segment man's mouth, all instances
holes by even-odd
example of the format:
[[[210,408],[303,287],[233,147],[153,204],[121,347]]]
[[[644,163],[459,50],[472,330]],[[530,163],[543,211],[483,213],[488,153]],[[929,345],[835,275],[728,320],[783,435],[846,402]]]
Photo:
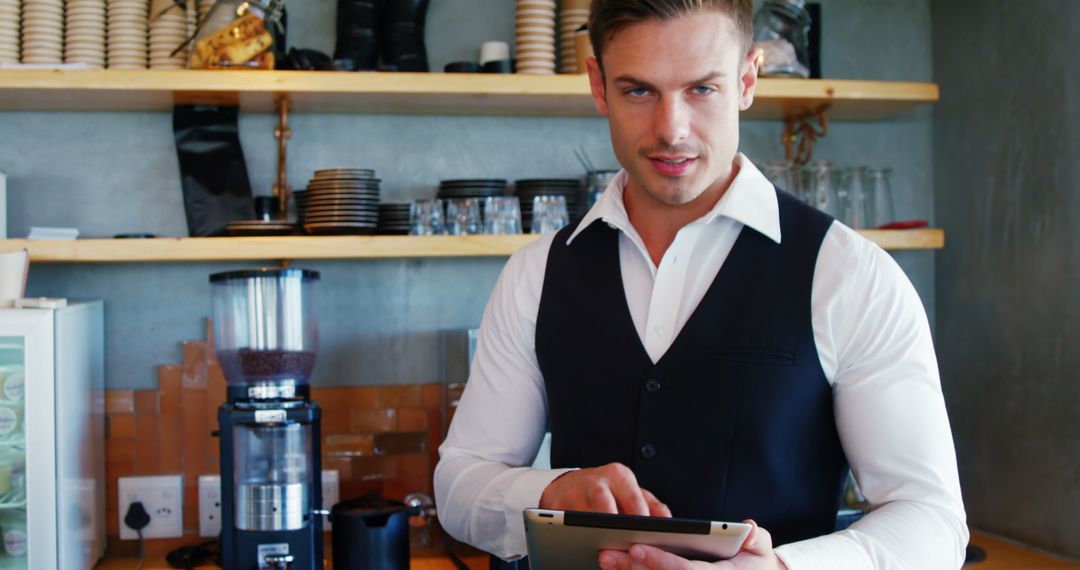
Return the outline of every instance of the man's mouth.
[[[696,161],[696,157],[649,156],[650,161],[654,166],[662,175],[674,177],[684,175]]]

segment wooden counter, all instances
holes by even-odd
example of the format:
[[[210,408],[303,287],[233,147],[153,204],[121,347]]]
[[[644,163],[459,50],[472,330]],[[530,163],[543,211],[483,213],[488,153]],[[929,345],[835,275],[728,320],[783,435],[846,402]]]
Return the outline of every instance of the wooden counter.
[[[987,554],[986,561],[966,567],[975,570],[1080,570],[1080,563],[1050,556],[1023,547],[973,530],[971,542],[985,549]],[[411,562],[410,570],[456,570],[456,567],[448,557],[426,556],[414,558]],[[104,561],[97,566],[97,570],[130,570],[137,567],[137,559],[114,559]],[[472,570],[487,570],[489,562],[487,556],[463,556],[462,561]],[[143,570],[167,570],[169,567],[162,557],[147,561]],[[209,570],[217,567],[198,567]]]
[[[410,570],[453,570],[457,568],[448,557],[424,557],[411,560]],[[138,559],[117,559],[105,560],[96,566],[96,570],[132,570],[138,567]],[[461,559],[471,570],[487,570],[490,562],[486,556],[468,556]],[[172,570],[162,557],[145,562],[142,570]],[[221,570],[215,566],[198,566],[195,570]],[[329,564],[325,567],[329,570],[331,566]]]

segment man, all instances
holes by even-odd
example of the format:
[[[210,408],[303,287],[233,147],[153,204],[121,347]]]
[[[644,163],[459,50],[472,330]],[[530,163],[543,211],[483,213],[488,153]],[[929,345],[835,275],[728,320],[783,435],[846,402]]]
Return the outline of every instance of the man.
[[[967,535],[952,442],[927,321],[917,294],[894,261],[880,248],[771,185],[738,149],[738,115],[752,104],[757,71],[750,45],[751,0],[594,0],[589,28],[597,57],[588,67],[597,110],[609,118],[613,148],[623,169],[582,222],[523,248],[509,260],[486,307],[471,375],[441,453],[435,481],[441,521],[450,534],[507,559],[526,554],[521,511],[529,507],[725,520],[754,520],[756,524],[741,553],[717,567],[742,569],[959,568]],[[597,556],[602,569],[708,567],[639,544],[626,553],[606,551]],[[849,465],[874,511],[847,530],[833,533],[842,484]],[[551,470],[529,468],[547,425],[552,433]]]

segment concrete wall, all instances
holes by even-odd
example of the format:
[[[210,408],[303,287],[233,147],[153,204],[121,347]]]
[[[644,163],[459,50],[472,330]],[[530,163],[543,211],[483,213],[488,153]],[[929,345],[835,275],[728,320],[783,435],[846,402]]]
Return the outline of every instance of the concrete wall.
[[[933,3],[934,71],[943,93],[934,118],[935,178],[937,219],[948,235],[948,247],[937,256],[938,339],[940,362],[958,450],[961,476],[971,525],[1080,558],[1080,427],[1076,408],[1080,397],[1080,212],[1080,62],[1076,57],[1080,25],[1080,3],[1046,0],[1018,3],[1005,0],[947,0]]]
[[[167,237],[187,234],[169,113],[0,113],[0,170],[9,173],[9,228],[12,236],[24,235],[30,225],[78,226],[84,236],[108,236],[123,232],[150,232]],[[384,200],[393,201],[433,195],[439,179],[459,177],[562,177],[582,174],[570,150],[582,145],[599,165],[615,167],[605,121],[598,118],[551,118],[336,115],[304,114],[290,119],[295,134],[289,148],[290,184],[301,187],[314,169],[331,166],[375,167],[384,181]],[[386,384],[460,379],[462,365],[448,356],[461,354],[460,329],[476,326],[503,259],[463,260],[304,262],[297,265],[323,270],[323,353],[313,381],[316,385]],[[34,265],[29,284],[31,294],[105,299],[107,304],[107,380],[110,388],[141,388],[155,385],[154,366],[177,360],[179,340],[201,337],[208,310],[207,274],[240,264],[138,264],[130,265]],[[931,80],[930,9],[928,0],[825,0],[822,64],[826,77],[904,80]],[[934,219],[930,112],[929,108],[877,123],[835,123],[814,156],[844,164],[894,166],[899,217]],[[429,53],[436,70],[449,61],[471,58],[484,39],[513,39],[513,3],[506,0],[440,0],[433,3],[428,22]],[[267,114],[241,117],[241,139],[256,194],[270,193],[275,165],[274,119]],[[310,0],[292,6],[290,44],[331,49],[334,1]],[[778,122],[750,122],[742,128],[742,150],[760,163],[781,156]],[[896,256],[917,286],[932,317],[935,310],[933,252],[900,252]]]

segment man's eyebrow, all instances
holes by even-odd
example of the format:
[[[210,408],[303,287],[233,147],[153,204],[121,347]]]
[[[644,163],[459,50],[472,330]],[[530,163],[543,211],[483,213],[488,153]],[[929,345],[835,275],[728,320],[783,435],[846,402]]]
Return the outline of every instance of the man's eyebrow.
[[[656,89],[654,85],[645,80],[639,79],[629,75],[621,75],[612,81],[617,84],[627,84],[652,90]],[[726,77],[725,73],[721,71],[714,71],[687,83],[687,86],[699,85],[720,78]]]

